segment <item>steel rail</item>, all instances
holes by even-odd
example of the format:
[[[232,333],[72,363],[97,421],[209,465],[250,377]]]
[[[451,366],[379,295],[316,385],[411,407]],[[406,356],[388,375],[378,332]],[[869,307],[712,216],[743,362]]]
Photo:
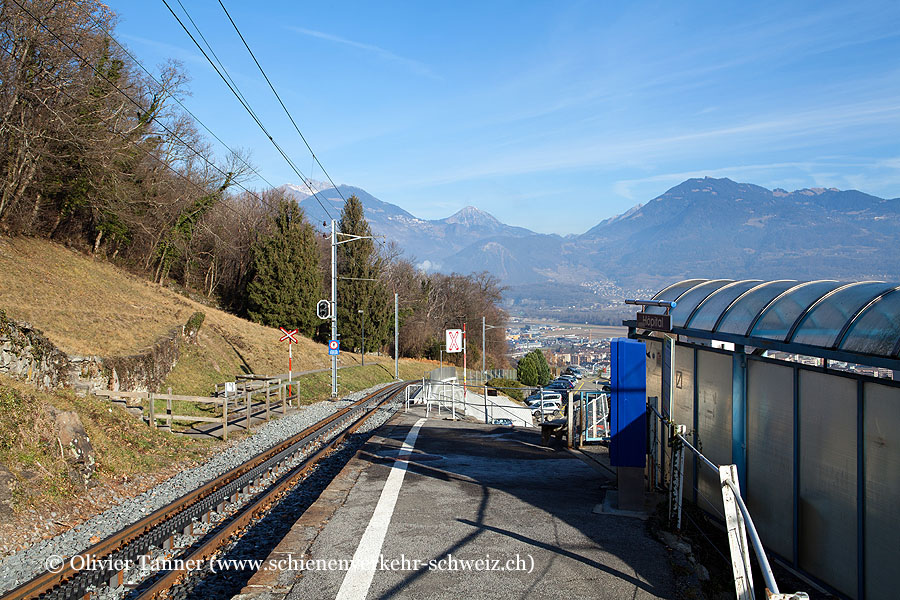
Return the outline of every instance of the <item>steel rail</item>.
[[[38,598],[79,598],[84,596],[90,587],[104,585],[121,572],[112,568],[90,570],[73,568],[73,564],[85,565],[94,564],[98,561],[132,561],[143,555],[153,546],[162,547],[174,534],[182,531],[197,518],[202,518],[240,491],[249,487],[251,483],[278,463],[299,452],[301,447],[320,440],[334,429],[333,424],[355,410],[359,409],[380,395],[393,396],[407,384],[402,382],[374,392],[338,411],[221,475],[79,553],[65,558],[65,564],[59,572],[44,572],[0,596],[0,600],[24,600]]]
[[[227,524],[202,542],[186,555],[179,557],[184,565],[199,564],[210,558],[237,533],[250,525],[262,513],[279,500],[282,495],[290,490],[323,458],[332,452],[345,438],[353,433],[382,405],[399,392],[400,387],[389,394],[378,404],[369,408],[348,427],[310,457],[292,469],[265,492],[231,516]],[[168,571],[144,590],[140,590],[133,600],[150,600],[161,597],[169,590],[180,582],[190,571],[186,568]]]

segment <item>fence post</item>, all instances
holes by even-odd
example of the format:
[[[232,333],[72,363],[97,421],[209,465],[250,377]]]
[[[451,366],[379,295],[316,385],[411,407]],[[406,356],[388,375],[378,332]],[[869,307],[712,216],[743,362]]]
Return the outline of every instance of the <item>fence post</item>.
[[[251,393],[245,386],[244,393],[245,397],[246,415],[246,430],[250,432],[251,416]]]
[[[166,409],[167,413],[166,423],[170,433],[172,429],[172,399],[168,397],[167,401],[167,405]],[[171,396],[172,394],[172,388],[168,386],[168,395]]]
[[[567,447],[572,448],[574,447],[574,442],[573,438],[574,434],[574,394],[572,390],[568,390],[567,409]]]
[[[484,398],[485,424],[489,424],[488,411],[488,397],[487,386],[485,385],[483,386]]]
[[[149,416],[150,424],[151,428],[156,429],[155,401],[152,393],[148,393],[149,403]]]
[[[223,403],[222,425],[223,429],[223,440],[227,442],[228,436],[228,396],[227,391],[224,396]]]
[[[285,391],[283,380],[279,380],[279,389],[278,387],[279,400],[281,404],[281,411],[282,415],[286,415],[286,403],[284,389]]]
[[[266,383],[266,394],[265,398],[266,414],[266,420],[269,421],[270,419],[270,396],[271,384],[268,380]]]
[[[729,479],[739,489],[738,471],[735,464],[719,466],[719,472],[726,523],[737,600],[751,600],[755,597],[752,573],[750,565],[750,550],[743,518],[734,496],[734,490],[725,482]]]
[[[686,425],[674,425],[674,434],[671,440],[673,452],[671,468],[672,468],[671,480],[669,496],[669,520],[670,526],[674,522],[676,529],[681,530],[681,524],[683,493],[684,455],[685,449],[680,437],[685,435],[686,431]]]

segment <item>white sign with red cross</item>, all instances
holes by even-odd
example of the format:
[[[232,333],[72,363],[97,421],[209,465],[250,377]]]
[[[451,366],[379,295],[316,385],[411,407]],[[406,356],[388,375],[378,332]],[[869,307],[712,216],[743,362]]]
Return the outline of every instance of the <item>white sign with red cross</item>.
[[[296,336],[298,334],[298,330],[296,329],[289,331],[282,327],[280,327],[280,331],[284,334],[280,337],[279,342],[288,341],[290,345],[290,343],[298,343],[298,340]]]
[[[462,352],[463,348],[463,333],[461,329],[448,329],[446,332],[446,353],[455,353]]]

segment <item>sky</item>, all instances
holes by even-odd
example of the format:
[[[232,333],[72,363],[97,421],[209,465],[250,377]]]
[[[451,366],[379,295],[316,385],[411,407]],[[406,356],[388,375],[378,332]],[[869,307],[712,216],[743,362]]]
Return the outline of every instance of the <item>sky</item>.
[[[883,198],[900,198],[900,2],[734,2],[491,1],[487,2],[331,2],[222,0],[327,172],[336,183],[354,185],[423,219],[443,218],[470,204],[489,212],[504,222],[545,233],[580,234],[600,221],[653,198],[689,177],[725,177],[770,188],[830,187],[860,190]],[[263,179],[247,182],[258,189],[301,181],[221,80],[161,0],[109,0],[120,21],[114,35],[151,71],[171,58],[181,62],[191,79],[185,105],[229,146],[248,150]],[[253,109],[305,178],[325,180],[216,0],[167,0],[186,25],[185,9],[239,86]],[[222,161],[227,151],[210,138]]]

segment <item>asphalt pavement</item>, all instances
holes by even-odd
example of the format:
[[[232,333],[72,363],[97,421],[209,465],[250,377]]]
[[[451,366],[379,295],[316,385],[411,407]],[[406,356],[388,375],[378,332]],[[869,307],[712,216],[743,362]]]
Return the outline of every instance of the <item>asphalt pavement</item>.
[[[450,598],[674,598],[673,577],[665,548],[647,534],[644,520],[593,512],[610,480],[567,450],[541,447],[539,431],[425,418],[421,409],[398,414],[372,438],[279,544],[270,558],[283,564],[257,573],[241,593],[244,598]],[[317,562],[291,566],[290,559]],[[346,565],[356,556],[357,561],[349,572]]]

